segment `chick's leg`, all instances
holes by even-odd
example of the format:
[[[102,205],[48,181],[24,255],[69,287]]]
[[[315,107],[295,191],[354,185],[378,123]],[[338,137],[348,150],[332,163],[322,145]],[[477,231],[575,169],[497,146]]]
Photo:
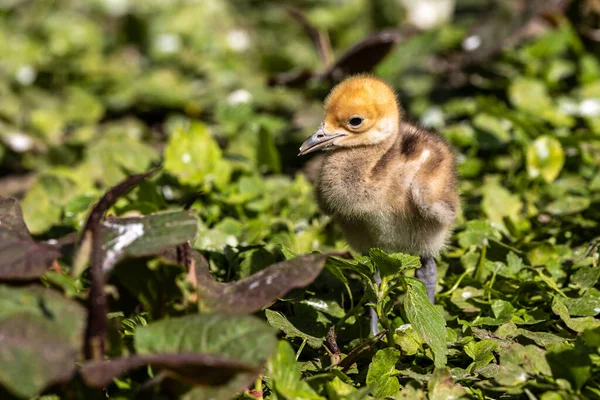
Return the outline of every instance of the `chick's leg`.
[[[434,300],[436,287],[437,283],[437,272],[435,260],[433,257],[427,256],[421,256],[421,262],[422,266],[415,271],[415,277],[423,282],[426,288],[428,297],[431,303],[434,304]]]
[[[374,336],[378,334],[379,333],[378,324],[378,318],[376,310],[373,308],[369,308],[370,316],[370,328],[371,332]],[[379,286],[381,283],[381,278],[378,269],[377,268],[374,275],[375,283]]]

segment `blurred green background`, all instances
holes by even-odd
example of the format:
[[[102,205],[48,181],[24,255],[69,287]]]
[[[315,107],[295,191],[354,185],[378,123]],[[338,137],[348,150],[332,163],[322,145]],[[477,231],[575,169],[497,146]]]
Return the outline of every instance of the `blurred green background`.
[[[399,0],[303,1],[139,1],[129,0],[49,1],[3,0],[0,6],[0,188],[2,195],[25,195],[23,206],[28,227],[37,235],[54,228],[79,228],[90,202],[129,173],[143,171],[162,160],[172,180],[149,190],[170,202],[202,188],[211,204],[227,203],[234,213],[208,207],[200,218],[208,227],[218,225],[213,243],[219,249],[228,233],[240,240],[257,242],[265,238],[238,225],[247,211],[279,219],[291,213],[288,220],[306,220],[316,211],[308,201],[310,189],[302,175],[296,175],[305,160],[295,157],[298,145],[317,125],[322,115],[321,101],[334,82],[345,75],[343,70],[324,79],[314,78],[327,67],[306,30],[288,11],[293,6],[327,39],[336,58],[369,34],[385,28],[405,32],[411,23],[425,30],[404,35],[373,71],[396,87],[409,117],[439,130],[460,149],[460,168],[467,215],[486,215],[514,237],[528,231],[538,215],[561,216],[562,235],[568,231],[569,221],[593,224],[594,215],[582,214],[598,197],[600,67],[597,56],[598,43],[583,34],[597,25],[597,1],[565,2],[556,8],[552,2],[488,1],[434,1],[408,2]],[[310,71],[314,77],[291,87],[267,84],[289,72]],[[146,213],[162,208],[162,201],[151,197],[136,207]],[[293,246],[299,251],[312,250],[315,237]]]

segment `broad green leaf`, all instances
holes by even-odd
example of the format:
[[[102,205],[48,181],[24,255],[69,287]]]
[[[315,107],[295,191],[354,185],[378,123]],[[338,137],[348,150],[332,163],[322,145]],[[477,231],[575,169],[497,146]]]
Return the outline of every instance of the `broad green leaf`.
[[[540,176],[548,183],[552,182],[557,178],[561,171],[565,162],[565,156],[562,146],[558,140],[550,136],[539,136],[534,142],[529,145],[526,155],[527,161],[527,170],[530,177],[533,178]]]
[[[507,386],[516,386],[525,382],[530,376],[541,375],[551,376],[552,374],[550,367],[545,357],[545,352],[541,349],[533,345],[523,346],[517,343],[513,343],[499,348],[500,367],[495,378],[500,384]]]
[[[421,349],[423,342],[422,338],[419,335],[413,328],[411,324],[406,324],[397,328],[394,332],[394,341],[401,349],[404,354],[409,355],[413,355],[417,353],[419,349]]]
[[[452,377],[448,368],[436,368],[433,373],[427,385],[429,392],[429,400],[455,400],[467,398],[466,393],[462,386],[454,381],[453,377]]]
[[[535,113],[550,109],[553,107],[552,100],[543,82],[528,78],[519,78],[513,82],[509,88],[509,96],[512,103],[517,107],[521,109]]]
[[[257,151],[256,159],[259,168],[263,167],[270,171],[277,173],[281,172],[281,163],[279,153],[275,144],[275,142],[271,134],[268,130],[261,128],[258,133],[259,137],[257,148],[256,153]]]
[[[307,382],[301,380],[301,372],[296,360],[296,355],[291,345],[285,341],[280,341],[277,347],[277,351],[270,360],[267,366],[267,370],[269,378],[269,388],[286,399],[290,400],[295,399],[318,400],[325,400],[320,396],[309,386]]]
[[[0,385],[19,397],[29,398],[34,396],[51,385],[68,381],[74,373],[82,344],[86,320],[86,313],[84,308],[76,302],[63,298],[58,292],[37,286],[14,288],[0,285],[0,336],[2,343],[0,347]]]
[[[577,340],[574,345],[566,344],[558,344],[549,348],[549,352],[546,356],[554,378],[560,378],[568,380],[575,390],[580,390],[588,379],[591,377],[592,369],[592,363],[589,350],[582,344],[581,340]]]
[[[299,338],[306,341],[308,345],[314,348],[320,348],[323,343],[323,339],[312,336],[305,333],[301,331],[288,321],[283,314],[273,311],[267,309],[265,312],[268,321],[270,325],[282,331],[286,334],[286,337],[295,338]]]
[[[166,171],[176,176],[182,184],[197,186],[203,186],[210,184],[221,186],[229,182],[231,171],[231,165],[223,159],[221,151],[218,145],[214,140],[205,126],[199,123],[194,123],[188,129],[178,128],[173,131],[164,152],[165,162],[164,166]]]
[[[256,373],[241,373],[234,377],[225,385],[217,389],[205,388],[196,389],[195,398],[231,398],[233,394],[242,389],[253,380],[275,350],[277,345],[277,341],[272,328],[255,317],[237,314],[212,313],[200,315],[188,315],[183,317],[164,319],[136,328],[134,340],[137,353],[142,355],[163,354],[185,354],[193,353],[217,356],[246,365]]]
[[[419,334],[423,341],[431,347],[434,355],[434,364],[437,368],[441,368],[445,366],[447,361],[446,332],[445,328],[446,324],[444,318],[434,306],[429,301],[426,292],[424,284],[417,279],[406,277],[407,290],[404,302],[404,308],[408,319],[412,326]]]
[[[490,340],[482,340],[477,342],[469,342],[464,348],[466,354],[473,359],[473,363],[468,367],[476,372],[481,368],[488,364],[495,359],[493,352],[498,348],[498,344]]]
[[[588,329],[594,329],[600,326],[600,321],[593,317],[586,317],[574,318],[570,317],[569,312],[564,302],[563,298],[554,295],[554,299],[552,305],[552,311],[562,319],[566,326],[576,332],[582,332]]]
[[[421,266],[420,257],[413,256],[402,253],[387,254],[383,250],[376,248],[370,250],[369,255],[378,269],[382,278],[390,278],[407,270],[419,268]]]
[[[584,211],[589,207],[591,203],[590,199],[586,197],[576,196],[564,196],[547,205],[546,209],[550,214],[557,215],[566,215],[573,214]]]
[[[27,193],[21,204],[23,211],[23,215],[29,229],[32,234],[40,234],[44,232],[60,221],[61,214],[61,210],[42,183],[38,181]]]
[[[497,229],[496,230],[488,220],[472,220],[467,223],[466,230],[458,234],[458,240],[461,247],[466,249],[473,245],[482,246],[489,244],[489,240],[494,239],[499,240],[501,236]]]
[[[579,269],[575,272],[571,278],[571,282],[578,286],[579,288],[586,289],[590,288],[594,286],[598,280],[600,276],[600,268],[584,266]]]
[[[481,309],[476,305],[477,303],[469,299],[477,298],[483,296],[484,291],[471,286],[464,286],[466,287],[460,288],[453,292],[450,300],[458,307],[467,313],[473,313],[477,312]]]
[[[367,374],[366,383],[371,388],[371,394],[376,397],[381,398],[389,396],[395,396],[399,391],[401,387],[397,377],[395,376],[397,371],[395,368],[396,363],[399,361],[401,353],[397,350],[393,348],[387,348],[378,351],[373,358],[369,366]]]
[[[523,203],[518,196],[511,193],[507,189],[500,185],[498,181],[494,179],[488,179],[482,189],[483,191],[483,200],[481,204],[482,209],[486,214],[491,222],[502,227],[504,231],[508,231],[504,225],[503,218],[508,217],[515,221],[519,219],[523,207]]]
[[[223,356],[253,366],[259,367],[268,359],[275,348],[276,341],[273,329],[255,317],[242,315],[217,313],[194,315],[160,320],[139,328],[135,331],[135,349],[141,354],[174,353],[202,353]]]
[[[115,134],[105,134],[90,144],[87,148],[85,165],[88,165],[88,170],[91,175],[89,179],[94,179],[101,182],[106,186],[113,186],[126,178],[129,174],[143,172],[148,170],[153,162],[158,160],[158,154],[152,147],[121,132],[119,135]]]
[[[570,316],[591,317],[600,314],[600,293],[595,289],[591,289],[580,297],[563,299],[563,301],[568,310]]]

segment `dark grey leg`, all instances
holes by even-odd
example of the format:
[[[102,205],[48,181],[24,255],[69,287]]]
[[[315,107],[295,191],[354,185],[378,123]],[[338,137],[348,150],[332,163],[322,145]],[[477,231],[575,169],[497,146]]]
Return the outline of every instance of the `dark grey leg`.
[[[376,312],[375,309],[371,308],[369,309],[370,313],[370,328],[371,332],[374,336],[378,334],[379,333],[378,324],[378,317]],[[381,285],[381,278],[378,270],[376,270],[374,277],[377,285]]]
[[[431,303],[434,304],[434,300],[437,281],[437,272],[435,260],[433,257],[421,256],[421,262],[422,266],[415,271],[415,277],[420,280],[424,283],[426,288],[428,297]]]

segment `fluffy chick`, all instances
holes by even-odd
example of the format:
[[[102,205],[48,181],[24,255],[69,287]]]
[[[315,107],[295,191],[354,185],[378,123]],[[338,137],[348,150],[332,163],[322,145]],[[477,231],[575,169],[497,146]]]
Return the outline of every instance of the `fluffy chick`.
[[[422,266],[415,273],[425,284],[430,300],[433,304],[437,280],[435,258],[446,243],[459,209],[459,199],[456,188],[455,160],[452,149],[442,137],[405,121],[394,90],[384,82],[373,77],[361,75],[349,78],[335,87],[325,101],[325,119],[315,133],[301,145],[300,156],[318,150],[326,151],[316,189],[316,196],[321,209],[338,223],[350,245],[357,251],[366,252],[374,246],[389,252],[404,252],[421,256]]]

